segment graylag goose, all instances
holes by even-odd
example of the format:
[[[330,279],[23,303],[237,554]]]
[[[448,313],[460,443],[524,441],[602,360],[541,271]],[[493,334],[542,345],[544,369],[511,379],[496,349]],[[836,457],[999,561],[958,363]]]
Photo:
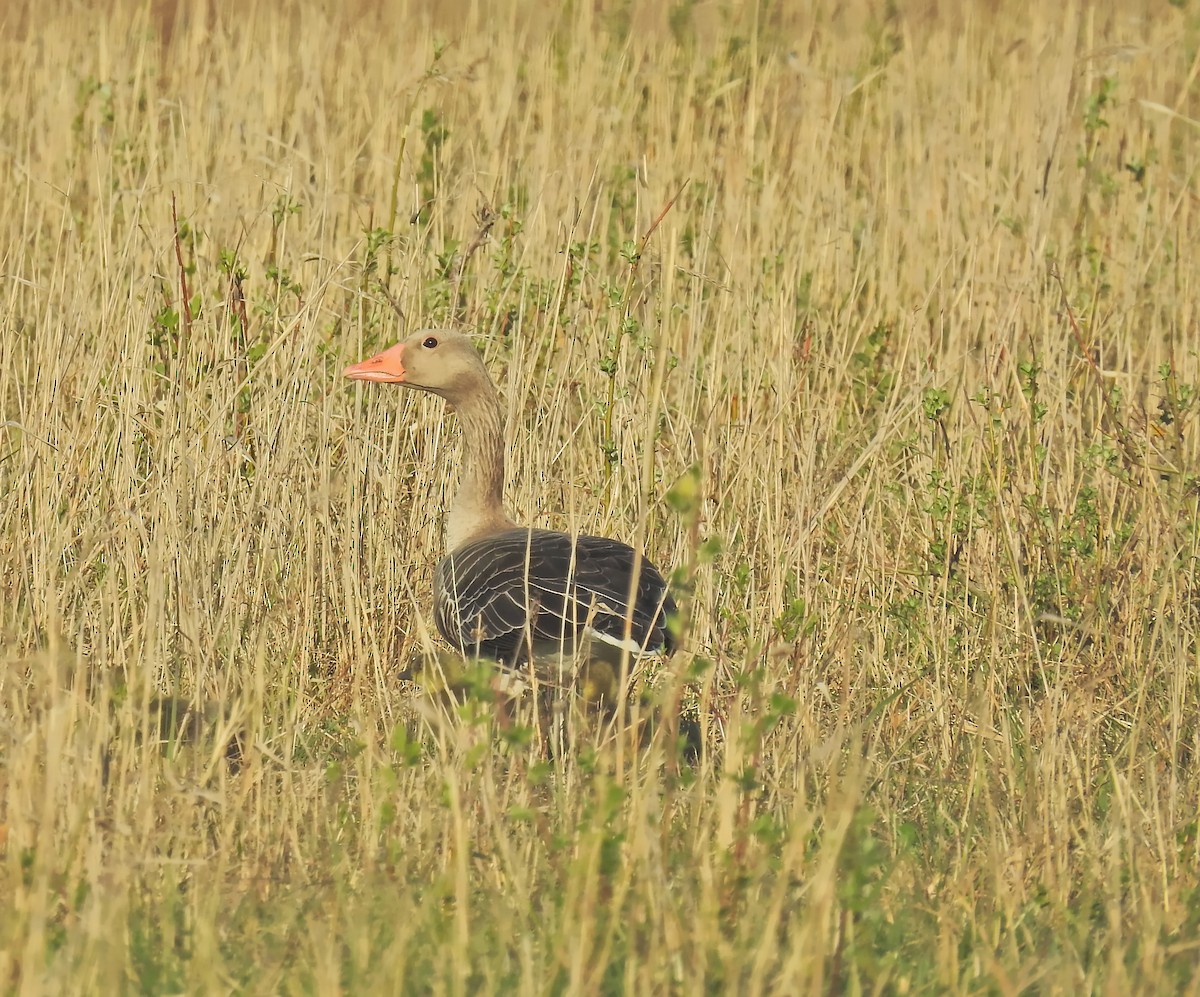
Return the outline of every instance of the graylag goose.
[[[506,450],[499,396],[478,352],[465,335],[452,331],[426,329],[373,357],[344,369],[350,379],[398,384],[440,396],[457,412],[462,434],[461,482],[449,510],[446,525],[446,553],[437,566],[434,581],[435,622],[442,636],[463,655],[489,659],[513,670],[538,660],[619,663],[672,652],[674,641],[668,622],[677,609],[664,578],[651,562],[625,543],[605,538],[520,527],[505,512],[502,499]]]

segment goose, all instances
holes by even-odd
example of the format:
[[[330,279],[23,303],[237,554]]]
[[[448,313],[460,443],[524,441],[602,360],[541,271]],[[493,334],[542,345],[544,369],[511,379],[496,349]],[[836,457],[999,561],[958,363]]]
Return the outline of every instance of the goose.
[[[576,669],[595,663],[611,669],[624,668],[644,658],[671,654],[675,645],[671,621],[678,609],[662,573],[641,553],[619,540],[519,526],[506,512],[503,503],[505,452],[502,409],[497,391],[480,355],[466,335],[456,330],[421,330],[375,356],[345,368],[344,376],[353,380],[393,383],[442,397],[457,414],[462,437],[461,480],[445,521],[445,554],[436,567],[434,579],[434,621],[443,638],[464,656],[493,661],[512,673],[531,665],[537,675],[547,663],[561,670],[569,660]]]

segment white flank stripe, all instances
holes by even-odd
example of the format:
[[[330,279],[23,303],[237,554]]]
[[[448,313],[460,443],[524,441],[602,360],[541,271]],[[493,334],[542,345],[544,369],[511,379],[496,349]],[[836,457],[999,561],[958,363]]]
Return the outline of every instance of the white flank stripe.
[[[657,649],[646,649],[638,641],[631,638],[627,639],[620,639],[605,634],[591,627],[585,627],[583,633],[587,639],[596,640],[638,656],[652,655],[657,653]]]

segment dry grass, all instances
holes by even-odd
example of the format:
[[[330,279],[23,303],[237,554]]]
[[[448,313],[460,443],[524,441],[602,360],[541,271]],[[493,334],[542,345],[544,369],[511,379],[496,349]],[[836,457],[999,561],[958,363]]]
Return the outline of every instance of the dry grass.
[[[569,5],[360,5],[256,4],[199,15],[127,3],[102,16],[68,2],[9,6],[0,39],[0,858],[0,988],[24,993],[631,992],[1159,992],[1194,986],[1198,935],[1197,350],[1200,23],[1194,10],[1159,5],[1146,17],[1073,4],[948,2],[884,17],[881,4],[827,2],[801,17],[787,4]],[[660,689],[700,710],[707,731],[701,759],[680,765],[665,732],[641,751],[596,726],[572,755],[550,762],[522,723],[500,730],[483,700],[443,717],[397,678],[399,663],[429,640],[429,586],[456,439],[438,403],[342,381],[339,368],[416,327],[451,323],[476,329],[510,406],[512,509],[529,522],[642,538],[656,562],[677,567],[692,623]],[[161,696],[208,703],[202,720],[171,715]],[[159,744],[160,730],[204,731],[193,745]],[[240,763],[223,745],[241,731]]]

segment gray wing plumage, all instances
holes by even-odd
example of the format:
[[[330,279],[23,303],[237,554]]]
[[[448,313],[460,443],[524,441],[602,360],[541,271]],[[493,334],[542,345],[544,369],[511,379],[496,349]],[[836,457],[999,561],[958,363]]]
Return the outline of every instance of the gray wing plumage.
[[[677,610],[664,578],[653,564],[627,545],[614,540],[539,530],[513,529],[463,545],[441,560],[435,578],[435,620],[444,638],[462,652],[516,665],[528,659],[531,647],[559,646],[570,653],[589,630],[589,636],[632,654],[670,652],[674,645],[666,622]]]

